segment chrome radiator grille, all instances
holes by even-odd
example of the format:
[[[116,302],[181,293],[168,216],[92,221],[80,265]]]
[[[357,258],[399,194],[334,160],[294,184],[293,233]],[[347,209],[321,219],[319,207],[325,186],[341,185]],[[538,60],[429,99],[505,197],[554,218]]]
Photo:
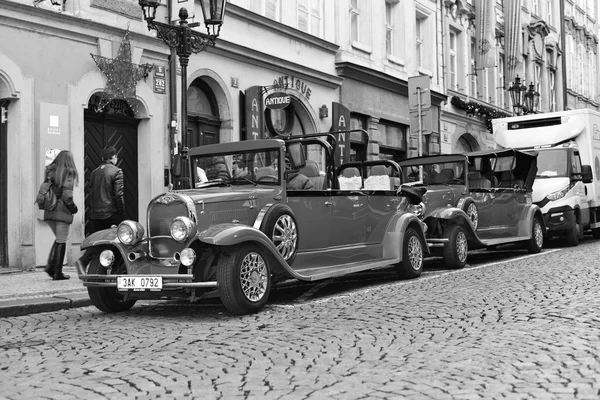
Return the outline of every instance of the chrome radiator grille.
[[[183,249],[183,244],[177,242],[171,238],[170,233],[169,226],[173,219],[178,216],[189,216],[189,212],[184,201],[170,199],[168,202],[164,202],[159,200],[150,205],[148,211],[148,231],[150,256],[160,258],[168,258],[172,257],[175,251],[179,251]]]

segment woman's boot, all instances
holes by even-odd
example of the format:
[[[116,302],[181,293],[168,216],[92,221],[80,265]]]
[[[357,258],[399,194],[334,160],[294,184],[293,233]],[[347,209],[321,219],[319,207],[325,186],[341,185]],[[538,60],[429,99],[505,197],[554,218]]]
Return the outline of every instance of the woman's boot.
[[[63,274],[62,270],[63,268],[63,263],[66,250],[66,243],[56,243],[57,248],[55,253],[54,266],[54,275],[53,280],[65,280],[70,278],[70,276]]]
[[[54,268],[54,262],[56,250],[56,245],[57,245],[56,241],[55,241],[52,246],[48,257],[47,264],[44,270],[51,278],[54,278],[55,269]]]

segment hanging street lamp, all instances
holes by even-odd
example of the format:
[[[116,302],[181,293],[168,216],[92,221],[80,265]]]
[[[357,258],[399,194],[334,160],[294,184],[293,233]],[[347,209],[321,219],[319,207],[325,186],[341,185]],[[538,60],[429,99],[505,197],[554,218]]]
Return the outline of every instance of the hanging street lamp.
[[[160,5],[161,0],[139,0],[139,4],[142,9],[143,15],[149,30],[156,30],[158,35],[170,48],[175,49],[181,68],[181,115],[182,148],[181,155],[184,161],[182,168],[182,180],[189,184],[187,160],[187,153],[190,141],[187,126],[187,67],[191,53],[199,53],[209,46],[214,46],[219,35],[225,12],[226,0],[197,0],[200,4],[207,32],[206,34],[191,29],[200,26],[200,22],[188,23],[189,14],[186,8],[182,7],[179,12],[179,26],[155,21],[157,7]]]
[[[524,94],[524,104],[526,113],[536,113],[538,109],[540,98],[540,93],[534,89],[534,84],[531,82],[529,86],[529,90]]]
[[[521,115],[523,111],[523,106],[524,106],[522,102],[524,93],[526,89],[525,85],[522,85],[520,77],[517,75],[515,78],[515,80],[508,89],[511,99],[513,106],[514,111],[516,115]]]

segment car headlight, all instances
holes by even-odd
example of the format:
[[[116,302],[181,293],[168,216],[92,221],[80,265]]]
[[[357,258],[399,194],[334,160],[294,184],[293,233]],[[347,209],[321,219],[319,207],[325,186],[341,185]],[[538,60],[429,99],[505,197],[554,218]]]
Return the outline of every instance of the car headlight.
[[[194,263],[196,259],[196,254],[194,250],[190,248],[184,248],[181,252],[176,258],[178,258],[182,265],[188,267],[194,264]]]
[[[125,245],[134,245],[141,241],[144,235],[144,229],[142,225],[138,222],[129,220],[125,220],[118,225],[117,232],[117,236],[120,242]]]
[[[551,193],[546,196],[549,199],[547,200],[554,201],[563,198],[568,192],[571,188],[572,187],[571,185],[567,185],[566,187],[558,191]]]
[[[184,242],[193,236],[196,232],[196,225],[193,221],[186,217],[179,216],[172,221],[170,225],[170,231],[171,237],[175,240],[179,242]]]
[[[105,267],[109,267],[114,263],[115,257],[115,256],[112,250],[105,250],[100,253],[99,257],[99,261],[101,265]]]
[[[426,209],[425,203],[421,202],[420,203],[416,205],[412,204],[408,206],[408,210],[417,216],[418,218],[422,219],[425,213]]]

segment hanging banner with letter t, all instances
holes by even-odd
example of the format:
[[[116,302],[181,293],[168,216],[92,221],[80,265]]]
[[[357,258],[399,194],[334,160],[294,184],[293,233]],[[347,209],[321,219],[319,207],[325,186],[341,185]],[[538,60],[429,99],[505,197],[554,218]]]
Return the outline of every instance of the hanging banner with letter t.
[[[341,104],[336,102],[332,102],[332,125],[331,132],[351,130],[350,117],[351,119],[350,110]],[[335,134],[337,141],[337,147],[335,150],[335,160],[337,166],[344,162],[348,162],[350,159],[350,132]]]

